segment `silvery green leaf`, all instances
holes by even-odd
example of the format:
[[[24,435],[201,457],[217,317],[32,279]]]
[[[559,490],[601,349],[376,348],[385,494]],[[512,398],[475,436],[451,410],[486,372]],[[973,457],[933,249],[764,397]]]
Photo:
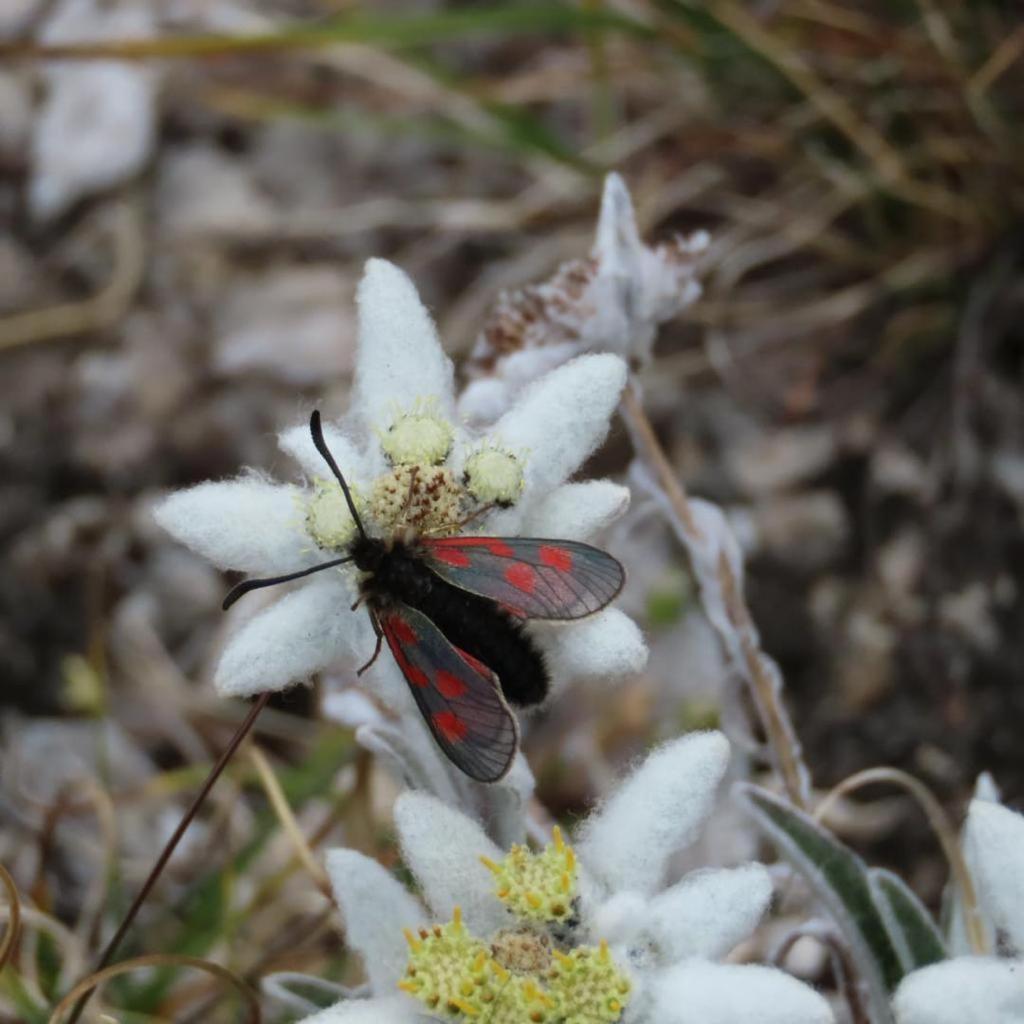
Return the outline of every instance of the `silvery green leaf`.
[[[870,876],[876,900],[898,953],[904,970],[908,972],[946,959],[948,954],[940,931],[925,907],[914,893],[897,875],[883,869],[871,869]]]
[[[906,973],[873,894],[868,868],[861,859],[811,818],[775,795],[749,784],[741,783],[734,788],[739,801],[762,832],[775,844],[786,859],[806,880],[815,894],[828,907],[849,945],[868,988],[874,1024],[889,1024],[892,1020],[888,997]]]

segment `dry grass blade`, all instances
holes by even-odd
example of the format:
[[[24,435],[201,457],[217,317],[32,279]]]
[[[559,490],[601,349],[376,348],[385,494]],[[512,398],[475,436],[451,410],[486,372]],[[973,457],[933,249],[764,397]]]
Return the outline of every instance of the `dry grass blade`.
[[[282,788],[270,765],[261,750],[254,745],[247,751],[270,803],[293,847],[298,858],[314,880],[317,886],[328,898],[332,898],[330,884],[324,871],[318,863],[296,820]]]
[[[879,767],[855,773],[836,785],[824,798],[814,813],[815,819],[822,821],[837,799],[869,784],[888,783],[905,790],[919,805],[936,837],[949,864],[952,877],[962,899],[966,931],[973,950],[978,956],[990,953],[980,918],[975,888],[962,853],[953,824],[936,798],[924,784],[907,772],[891,767]]]
[[[9,919],[0,948],[0,973],[4,969],[12,955],[20,933],[21,913],[21,903],[16,884],[10,874],[4,866],[0,864],[0,882],[7,891],[9,906]]]
[[[214,962],[191,956],[168,954],[151,954],[130,959],[100,970],[85,978],[68,993],[55,1008],[47,1024],[60,1024],[67,1012],[76,1004],[79,999],[88,995],[97,987],[109,979],[138,969],[150,967],[177,966],[191,967],[211,974],[232,986],[242,997],[248,1006],[248,1021],[252,1024],[258,1024],[262,1019],[257,993],[232,971]]]

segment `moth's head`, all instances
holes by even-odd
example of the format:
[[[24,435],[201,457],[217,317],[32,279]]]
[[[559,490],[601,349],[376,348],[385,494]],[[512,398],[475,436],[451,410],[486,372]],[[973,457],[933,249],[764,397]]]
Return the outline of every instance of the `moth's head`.
[[[389,551],[389,544],[383,540],[367,536],[359,536],[350,544],[349,553],[355,566],[362,572],[376,572]]]

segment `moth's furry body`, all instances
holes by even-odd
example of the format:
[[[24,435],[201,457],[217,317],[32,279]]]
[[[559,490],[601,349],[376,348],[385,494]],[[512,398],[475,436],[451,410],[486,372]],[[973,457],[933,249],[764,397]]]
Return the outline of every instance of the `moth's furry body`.
[[[356,567],[366,574],[361,583],[361,596],[372,609],[383,609],[399,601],[426,614],[452,644],[478,659],[498,676],[503,693],[510,703],[524,707],[541,703],[549,690],[549,678],[541,653],[521,625],[496,602],[473,594],[441,579],[426,565],[416,549],[415,539],[397,538],[389,541],[364,536],[354,541],[349,551]]]

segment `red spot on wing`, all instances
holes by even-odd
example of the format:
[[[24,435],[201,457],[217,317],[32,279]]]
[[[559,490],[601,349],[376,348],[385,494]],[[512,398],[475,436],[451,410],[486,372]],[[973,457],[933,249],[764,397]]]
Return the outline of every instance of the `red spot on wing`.
[[[453,711],[447,710],[433,713],[431,717],[435,725],[448,741],[452,743],[457,743],[463,740],[469,730],[467,726]]]
[[[447,699],[455,699],[465,694],[468,690],[466,683],[455,674],[442,669],[437,671],[435,677],[435,684],[439,692]]]
[[[501,557],[513,557],[513,550],[506,542],[500,539],[488,539],[487,548],[493,555]]]
[[[573,556],[571,552],[563,548],[547,545],[541,545],[538,552],[541,562],[546,565],[562,571],[569,571],[573,563]]]
[[[396,640],[403,645],[414,645],[417,641],[417,635],[411,625],[403,619],[395,615],[391,615],[388,620],[390,630]]]
[[[454,541],[447,543],[443,542],[431,546],[434,553],[446,548],[452,547],[459,548],[484,547],[492,554],[499,557],[513,557],[514,553],[511,547],[501,538],[485,537],[461,537]],[[470,563],[466,562],[452,563],[462,565]]]
[[[536,584],[536,573],[533,567],[525,563],[514,563],[505,570],[504,577],[508,583],[517,589],[528,594],[533,592]]]
[[[470,557],[456,547],[445,545],[438,545],[432,548],[431,554],[439,561],[455,567],[468,567],[471,563]]]

